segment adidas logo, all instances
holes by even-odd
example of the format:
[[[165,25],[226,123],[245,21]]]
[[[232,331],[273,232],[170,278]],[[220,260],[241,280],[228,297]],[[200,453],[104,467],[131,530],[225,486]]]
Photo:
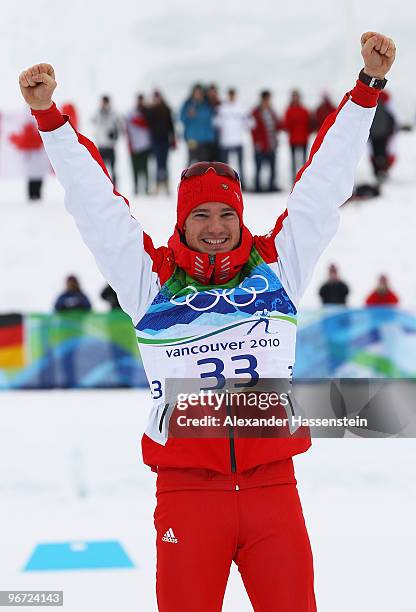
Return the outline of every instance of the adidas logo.
[[[178,543],[178,539],[176,538],[172,529],[170,528],[164,535],[162,538],[162,541],[176,544]]]

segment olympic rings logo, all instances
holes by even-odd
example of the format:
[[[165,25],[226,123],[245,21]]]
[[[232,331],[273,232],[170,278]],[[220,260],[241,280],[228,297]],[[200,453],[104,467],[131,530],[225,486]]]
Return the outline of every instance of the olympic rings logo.
[[[255,301],[258,295],[266,292],[269,288],[268,280],[263,275],[254,275],[245,280],[237,287],[226,289],[212,289],[202,292],[204,296],[210,296],[213,298],[210,304],[201,306],[197,306],[193,303],[196,297],[202,294],[194,286],[190,285],[186,288],[192,290],[192,293],[189,293],[182,297],[173,296],[169,302],[179,306],[188,305],[192,310],[200,312],[209,310],[215,307],[222,298],[230,304],[236,307],[246,307]],[[264,286],[259,289],[245,285],[246,282],[256,278],[263,280]],[[240,290],[244,293],[239,296],[246,295],[246,301],[242,302],[234,302],[236,290]]]

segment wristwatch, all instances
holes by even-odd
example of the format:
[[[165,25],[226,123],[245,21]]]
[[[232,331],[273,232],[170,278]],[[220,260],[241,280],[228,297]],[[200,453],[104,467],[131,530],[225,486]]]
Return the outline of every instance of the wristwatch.
[[[384,78],[382,79],[376,77],[372,77],[368,75],[364,72],[364,69],[362,69],[359,74],[359,80],[365,84],[373,88],[381,90],[385,87],[387,83],[387,79]]]

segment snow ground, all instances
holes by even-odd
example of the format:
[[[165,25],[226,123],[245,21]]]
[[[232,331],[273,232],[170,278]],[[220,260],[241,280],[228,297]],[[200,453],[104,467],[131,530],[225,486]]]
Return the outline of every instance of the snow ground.
[[[64,589],[67,612],[111,611],[122,608],[123,612],[156,612],[154,589],[154,476],[141,464],[139,440],[145,424],[149,403],[145,390],[85,392],[8,392],[0,394],[0,573],[2,589]],[[413,440],[316,440],[311,451],[295,459],[299,488],[314,553],[319,612],[342,612],[376,610],[380,612],[413,612],[413,554],[416,536],[413,527],[416,502],[414,479],[416,460]],[[23,183],[3,180],[0,193],[1,311],[49,311],[65,274],[78,273],[97,310],[104,309],[97,296],[104,283],[89,252],[83,246],[73,223],[63,209],[63,193],[53,176],[47,180],[44,202],[33,206],[25,202]],[[416,298],[413,271],[414,248],[416,135],[401,133],[398,140],[401,156],[381,199],[343,207],[340,231],[322,257],[303,302],[304,309],[317,306],[316,290],[324,278],[329,261],[337,262],[345,279],[352,284],[351,305],[360,305],[378,272],[387,272],[405,307],[415,310]],[[133,570],[38,573],[22,573],[23,567],[37,542],[81,540],[119,540],[136,564]],[[166,240],[175,218],[174,195],[167,197],[143,197],[131,200],[133,211],[158,245]],[[245,197],[247,223],[254,231],[265,232],[285,205],[286,194]],[[247,612],[252,610],[234,567],[227,589],[223,612]],[[120,189],[129,196],[130,182],[128,159],[120,146]],[[186,155],[181,147],[172,158],[172,175],[177,177]],[[369,180],[368,160],[364,159],[359,169],[358,180]],[[288,167],[287,150],[282,146],[280,165],[282,175]]]
[[[1,393],[0,399],[0,572],[2,589],[46,589],[65,590],[65,609],[69,612],[111,611],[136,612],[156,612],[154,592],[154,531],[152,517],[154,505],[154,475],[141,464],[138,441],[144,427],[150,403],[146,390],[123,391],[23,392]],[[414,572],[413,553],[416,542],[416,533],[413,527],[416,504],[414,477],[416,465],[413,440],[318,439],[307,453],[295,459],[298,484],[314,554],[318,608],[321,612],[366,612],[371,609],[380,612],[414,612],[413,584]],[[135,570],[117,570],[23,573],[22,569],[37,542],[81,540],[120,540],[135,565]],[[224,612],[248,612],[252,609],[234,567],[226,592]]]

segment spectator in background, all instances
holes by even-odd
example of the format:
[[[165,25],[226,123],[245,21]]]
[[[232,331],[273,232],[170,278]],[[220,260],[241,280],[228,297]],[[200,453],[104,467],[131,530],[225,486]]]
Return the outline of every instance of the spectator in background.
[[[147,121],[150,132],[152,151],[156,161],[156,193],[163,189],[169,194],[168,177],[168,166],[167,168],[169,148],[176,146],[175,133],[171,109],[167,104],[162,95],[157,89],[153,93],[152,104],[142,110]]]
[[[267,90],[263,90],[260,96],[260,103],[252,112],[253,123],[252,128],[252,136],[255,153],[255,192],[263,192],[261,184],[261,170],[264,165],[268,165],[270,171],[268,187],[268,191],[280,191],[276,181],[276,156],[276,152],[278,143],[277,134],[280,127],[280,122],[276,113],[271,105],[271,93]]]
[[[308,140],[311,129],[311,120],[309,112],[302,104],[300,93],[294,89],[291,95],[289,105],[286,111],[284,121],[284,127],[288,134],[291,151],[292,167],[292,178],[294,184],[297,173],[302,166],[306,163],[307,148]]]
[[[91,311],[91,303],[81,289],[77,276],[71,275],[66,278],[66,288],[64,292],[58,296],[54,307],[55,311],[60,312],[78,310]]]
[[[121,308],[120,304],[119,303],[117,295],[113,288],[109,285],[107,284],[101,293],[101,298],[109,304],[111,310],[116,310]]]
[[[377,306],[388,305],[393,306],[399,303],[399,300],[396,294],[391,290],[389,286],[387,277],[384,275],[379,275],[378,283],[375,290],[367,297],[366,302],[366,306]]]
[[[376,113],[370,131],[369,141],[371,146],[372,152],[371,160],[375,177],[380,181],[386,178],[389,169],[394,162],[394,157],[389,153],[388,148],[389,143],[397,128],[396,120],[392,110],[388,103],[390,98],[388,92],[383,90],[380,94]]]
[[[325,120],[330,114],[336,110],[336,108],[327,93],[323,93],[322,96],[321,101],[314,113],[313,117],[312,126],[313,130],[317,132],[321,127]]]
[[[217,85],[215,83],[211,83],[206,89],[206,99],[207,101],[214,110],[214,111],[220,106],[221,102],[219,94]]]
[[[79,123],[78,114],[75,105],[72,103],[66,103],[61,106],[60,110],[61,110],[62,114],[67,115],[71,124],[74,128],[74,129],[78,131],[79,127]]]
[[[198,84],[193,87],[190,97],[183,104],[180,114],[180,118],[184,127],[184,138],[187,144],[188,150],[188,165],[200,161],[214,161],[216,143],[215,142],[216,136],[213,123],[214,111],[212,105],[206,100],[202,86]]]
[[[149,194],[149,184],[148,163],[151,146],[151,134],[147,118],[148,109],[145,103],[145,97],[140,93],[137,97],[136,106],[126,117],[126,128],[128,143],[132,166],[133,174],[133,186],[135,195],[139,194],[139,179],[143,176],[144,184],[144,193]]]
[[[236,89],[230,88],[227,93],[228,97],[227,101],[223,102],[218,108],[217,114],[214,119],[214,123],[219,132],[220,156],[221,162],[230,163],[230,155],[236,155],[238,163],[238,168],[242,189],[244,189],[243,154],[244,132],[254,126],[254,121],[240,104],[237,99]]]
[[[335,264],[330,264],[328,271],[328,280],[320,287],[319,294],[324,305],[331,304],[345,305],[349,291],[348,285],[339,278],[337,268]]]
[[[217,85],[213,83],[206,88],[206,100],[210,106],[213,112],[215,140],[212,151],[212,160],[219,160],[221,155],[219,140],[219,132],[218,128],[215,123],[215,118],[218,112],[219,108],[221,104],[221,100],[219,94]]]
[[[113,110],[111,105],[110,96],[104,95],[101,99],[101,104],[99,110],[93,118],[93,122],[95,126],[95,142],[102,158],[112,178],[113,184],[116,185],[116,173],[115,169],[116,161],[115,147],[118,139],[121,128],[121,122],[119,118]]]

